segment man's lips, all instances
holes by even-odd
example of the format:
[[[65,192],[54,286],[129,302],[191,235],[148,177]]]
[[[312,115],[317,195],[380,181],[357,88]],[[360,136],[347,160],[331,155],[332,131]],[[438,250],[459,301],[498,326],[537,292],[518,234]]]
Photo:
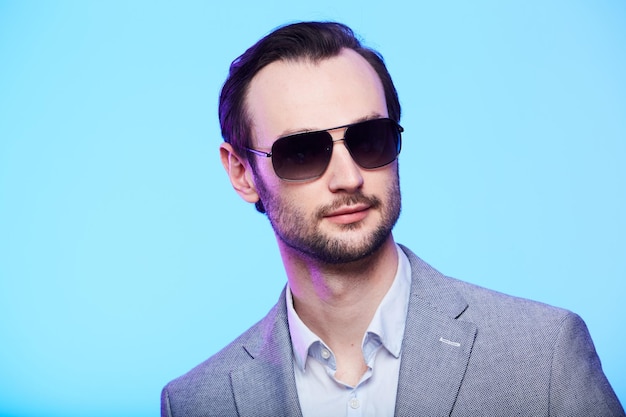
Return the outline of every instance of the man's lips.
[[[357,222],[364,219],[367,215],[370,208],[370,205],[361,204],[356,205],[347,206],[337,209],[325,214],[324,217],[334,223],[341,224],[348,224]]]

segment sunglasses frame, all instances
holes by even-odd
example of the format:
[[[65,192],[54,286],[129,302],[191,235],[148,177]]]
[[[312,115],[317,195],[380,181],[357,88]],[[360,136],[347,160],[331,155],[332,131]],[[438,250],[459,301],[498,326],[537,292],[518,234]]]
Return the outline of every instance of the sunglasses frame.
[[[389,162],[379,166],[371,168],[364,168],[360,163],[355,160],[351,150],[346,143],[346,146],[354,162],[360,167],[364,169],[375,169],[383,167],[395,161],[401,150],[402,140],[401,135],[404,131],[404,128],[397,122],[390,118],[377,118],[364,120],[331,128],[312,131],[307,131],[291,134],[277,138],[269,152],[248,147],[244,148],[248,151],[258,156],[270,158],[274,155],[273,151],[274,145],[279,140],[301,135],[306,134],[328,133],[335,130],[345,129],[343,137],[338,139],[331,139],[331,146],[334,147],[334,142],[345,141],[346,132],[352,127],[365,123],[376,121],[386,121],[391,122],[398,131],[398,136],[397,151],[395,157]],[[295,182],[300,182],[309,181],[321,177],[328,167],[330,160],[330,158],[323,171],[319,174],[311,177],[300,179],[291,179],[280,176],[276,171],[272,160],[272,164],[275,174],[284,181]]]

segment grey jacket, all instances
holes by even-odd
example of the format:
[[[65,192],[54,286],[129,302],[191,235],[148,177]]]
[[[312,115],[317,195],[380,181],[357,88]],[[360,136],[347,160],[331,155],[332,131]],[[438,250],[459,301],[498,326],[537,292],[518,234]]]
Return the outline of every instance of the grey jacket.
[[[403,247],[410,261],[412,272],[412,286],[403,345],[395,415],[408,417],[463,416],[624,416],[624,411],[605,376],[588,331],[582,319],[571,312],[534,302],[501,294],[444,276]],[[162,391],[161,403],[162,415],[170,417],[231,416],[265,417],[301,416],[293,370],[292,353],[283,291],[278,302],[265,317],[222,350],[186,374],[170,382]]]

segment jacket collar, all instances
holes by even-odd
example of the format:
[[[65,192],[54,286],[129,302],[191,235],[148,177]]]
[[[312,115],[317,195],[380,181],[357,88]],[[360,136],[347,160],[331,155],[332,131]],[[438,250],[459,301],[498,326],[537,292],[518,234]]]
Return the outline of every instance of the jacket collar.
[[[252,359],[231,372],[231,382],[238,413],[242,417],[246,416],[255,417],[291,416],[302,417],[300,408],[293,369],[293,358],[288,327],[285,299],[285,290],[283,290],[277,304],[261,322],[261,334],[243,347]]]
[[[450,280],[431,267],[406,248],[402,247],[411,262],[413,280],[405,333],[396,402],[396,416],[435,415],[450,415],[458,394],[468,363],[477,330],[475,324],[457,319],[469,305],[453,287]]]

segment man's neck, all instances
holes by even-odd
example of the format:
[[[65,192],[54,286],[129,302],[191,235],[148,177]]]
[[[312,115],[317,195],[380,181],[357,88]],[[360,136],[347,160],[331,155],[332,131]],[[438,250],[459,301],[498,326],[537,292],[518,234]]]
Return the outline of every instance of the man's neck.
[[[365,332],[378,306],[392,284],[397,271],[398,259],[395,243],[391,234],[380,249],[367,258],[350,264],[334,265],[323,264],[293,253],[281,246],[281,252],[293,297],[295,310],[302,321],[316,334],[323,339],[336,354],[350,350],[355,347],[359,349]]]

